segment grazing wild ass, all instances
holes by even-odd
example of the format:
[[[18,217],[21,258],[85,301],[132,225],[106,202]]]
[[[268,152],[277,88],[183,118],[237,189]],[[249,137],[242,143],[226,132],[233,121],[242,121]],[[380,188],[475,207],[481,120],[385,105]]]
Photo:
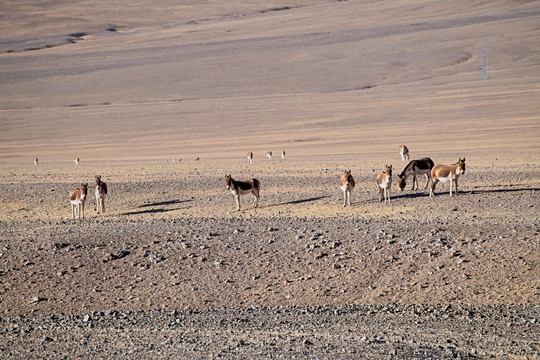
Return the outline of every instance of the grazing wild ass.
[[[412,190],[418,190],[418,183],[417,176],[426,175],[426,183],[424,189],[427,189],[431,175],[431,171],[434,166],[433,160],[428,157],[417,160],[411,160],[408,164],[398,176],[398,185],[401,191],[406,187],[406,180],[409,175],[413,174],[413,179]]]
[[[283,150],[281,154],[282,159],[286,158],[285,157],[285,151]]]
[[[272,156],[272,151],[268,151],[266,155],[266,158],[270,160],[271,160]]]
[[[72,218],[75,219],[75,212],[76,210],[78,220],[79,219],[84,217],[84,204],[86,200],[88,184],[81,184],[81,189],[75,188],[70,191],[70,199],[72,211]]]
[[[253,160],[253,154],[252,152],[248,152],[247,155],[247,159],[249,164],[251,165]]]
[[[350,170],[346,170],[342,175],[340,181],[340,189],[343,191],[344,195],[344,201],[343,205],[345,208],[348,202],[349,207],[350,205],[351,207],[351,193],[355,186],[355,182]]]
[[[430,192],[430,196],[434,196],[434,192],[436,184],[440,181],[443,182],[450,182],[450,196],[452,196],[452,189],[454,189],[455,194],[458,195],[458,180],[459,176],[465,173],[465,158],[461,159],[461,157],[458,162],[454,164],[449,166],[436,164],[431,171],[432,183]]]
[[[242,195],[253,194],[255,198],[254,203],[254,208],[256,208],[258,204],[260,185],[259,180],[254,178],[244,181],[237,181],[232,178],[231,175],[227,175],[225,179],[226,184],[226,188],[231,191],[235,198],[237,207],[237,211],[240,211],[240,196]]]
[[[402,162],[404,162],[406,159],[408,162],[409,158],[409,151],[406,145],[401,145],[400,148],[399,152],[401,157]]]
[[[101,176],[96,175],[95,180],[95,186],[96,206],[96,210],[98,214],[101,213],[103,214],[105,210],[105,197],[107,193],[107,184],[101,181]]]
[[[34,165],[37,166],[38,166],[38,158],[35,158],[34,161]]]
[[[383,172],[379,172],[377,178],[377,182],[379,189],[380,194],[379,199],[380,203],[384,197],[384,202],[390,203],[390,193],[392,182],[392,165],[386,165],[386,170]]]

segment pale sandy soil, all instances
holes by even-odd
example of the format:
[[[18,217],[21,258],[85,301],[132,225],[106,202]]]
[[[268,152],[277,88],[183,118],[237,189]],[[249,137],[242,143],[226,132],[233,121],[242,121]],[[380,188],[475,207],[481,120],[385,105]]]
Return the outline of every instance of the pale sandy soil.
[[[537,358],[540,345],[538,328],[540,292],[540,156],[540,101],[540,2],[400,1],[299,1],[247,2],[173,2],[157,7],[144,2],[89,1],[77,5],[55,2],[0,2],[0,292],[0,355],[9,358],[293,358]],[[412,158],[430,156],[437,163],[450,164],[465,156],[468,170],[459,180],[460,195],[450,198],[447,184],[438,184],[434,199],[424,190],[399,192],[395,179],[403,166],[397,147],[408,144]],[[92,181],[97,174],[109,185],[106,214],[96,215],[92,188],[83,220],[72,220],[68,197],[70,188]],[[250,196],[242,198],[242,211],[235,212],[233,196],[223,186],[226,173],[236,178],[258,177],[262,184],[259,208],[252,209]],[[380,204],[374,178],[389,163],[395,168],[391,205]],[[338,182],[342,170],[350,168],[357,182],[352,207],[343,208]],[[483,34],[488,34],[490,81],[481,83]],[[254,165],[247,165],[246,152],[254,151]],[[263,157],[268,150],[275,152],[272,161]]]

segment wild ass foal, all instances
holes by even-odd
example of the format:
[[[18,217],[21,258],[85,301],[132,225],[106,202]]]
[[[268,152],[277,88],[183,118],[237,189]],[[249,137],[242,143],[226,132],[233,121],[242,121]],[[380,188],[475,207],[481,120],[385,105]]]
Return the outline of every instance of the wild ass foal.
[[[86,200],[88,184],[81,184],[81,189],[75,188],[70,191],[70,199],[72,211],[72,218],[75,218],[75,209],[77,214],[77,218],[80,219],[82,213],[82,218],[84,218],[84,204]]]
[[[272,156],[272,151],[268,151],[266,155],[266,158],[270,160],[271,160]]]
[[[418,185],[417,176],[424,175],[426,176],[426,184],[424,189],[427,189],[431,175],[431,171],[434,166],[433,160],[428,157],[417,160],[411,160],[408,164],[398,176],[398,185],[400,190],[404,190],[406,184],[406,180],[409,175],[413,174],[413,179],[412,190],[418,190]]]
[[[105,196],[107,193],[107,184],[101,181],[101,176],[96,175],[95,180],[95,186],[96,206],[96,210],[99,215],[100,211],[102,214],[105,210]]]
[[[449,166],[436,164],[431,171],[432,183],[430,192],[430,196],[434,196],[434,192],[436,184],[440,181],[443,182],[450,182],[450,196],[452,196],[452,189],[454,189],[456,196],[458,193],[458,180],[459,176],[465,173],[465,158],[461,159],[461,157],[458,162],[454,164]]]
[[[255,198],[254,203],[254,208],[256,208],[258,204],[260,185],[259,180],[254,178],[244,181],[237,181],[232,178],[231,175],[227,175],[225,179],[226,184],[226,188],[231,191],[235,198],[238,212],[240,209],[240,195],[253,194]]]
[[[350,170],[346,170],[342,175],[340,181],[340,189],[343,191],[344,195],[344,201],[343,205],[345,208],[347,204],[347,202],[350,207],[351,205],[351,193],[355,186],[355,182]]]
[[[392,181],[392,165],[386,165],[386,168],[384,172],[378,172],[377,182],[379,189],[380,194],[379,199],[380,203],[384,197],[384,202],[390,203],[390,193]]]

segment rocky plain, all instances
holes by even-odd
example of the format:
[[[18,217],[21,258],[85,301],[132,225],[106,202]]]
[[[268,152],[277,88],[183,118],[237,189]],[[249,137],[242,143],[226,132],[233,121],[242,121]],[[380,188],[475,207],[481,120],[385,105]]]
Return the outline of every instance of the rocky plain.
[[[0,1],[0,73],[0,357],[10,359],[288,358],[331,359],[534,359],[539,357],[540,243],[540,118],[540,3],[536,1],[318,1],[197,1],[129,2],[91,0],[81,3],[54,1],[16,2]],[[450,197],[448,183],[438,183],[432,198],[422,176],[419,190],[398,190],[397,177],[406,164],[397,154],[400,144],[408,145],[412,159],[428,156],[441,165],[466,157],[466,171],[459,179],[459,194]],[[226,174],[238,180],[255,177],[261,181],[261,199],[256,209],[251,196],[242,196],[240,212],[225,185]],[[390,164],[394,167],[391,204],[380,203],[375,174]],[[84,219],[72,219],[68,191],[89,183]],[[344,207],[338,179],[344,170],[351,170],[356,182],[351,206]],[[96,214],[93,182],[97,174],[108,184],[105,214]],[[255,154],[252,166],[246,160],[248,150]],[[263,156],[273,150],[272,160]]]
[[[81,163],[74,171],[59,167],[19,170],[3,176],[0,186],[3,200],[2,241],[2,354],[15,358],[76,357],[131,358],[166,357],[230,357],[385,358],[533,358],[537,356],[538,338],[539,183],[538,164],[514,168],[471,165],[460,179],[459,196],[449,197],[447,184],[439,184],[432,199],[427,191],[406,189],[401,193],[394,184],[391,205],[379,203],[373,168],[358,168],[352,206],[344,208],[338,184],[341,168],[332,162],[260,159],[250,170],[238,161],[238,176],[252,174],[255,167],[262,185],[259,207],[253,210],[251,196],[242,197],[242,211],[236,212],[233,196],[225,187],[222,165],[191,161],[143,164],[139,167],[116,165],[107,169],[108,194],[105,214],[96,215],[94,195],[90,193],[83,220],[72,219],[67,193],[69,183],[95,169]]]

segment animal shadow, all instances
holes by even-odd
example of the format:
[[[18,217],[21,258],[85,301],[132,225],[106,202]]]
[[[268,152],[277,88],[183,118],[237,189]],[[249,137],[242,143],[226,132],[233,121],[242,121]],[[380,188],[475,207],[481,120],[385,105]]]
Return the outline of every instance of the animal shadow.
[[[127,215],[127,216],[131,215],[150,214],[164,213],[180,209],[178,207],[168,208],[163,208],[163,207],[180,204],[192,201],[191,199],[189,200],[172,200],[160,202],[155,202],[153,203],[140,205],[138,208],[142,208],[142,210],[138,210],[126,212],[121,215]]]

